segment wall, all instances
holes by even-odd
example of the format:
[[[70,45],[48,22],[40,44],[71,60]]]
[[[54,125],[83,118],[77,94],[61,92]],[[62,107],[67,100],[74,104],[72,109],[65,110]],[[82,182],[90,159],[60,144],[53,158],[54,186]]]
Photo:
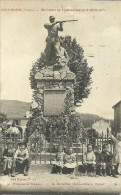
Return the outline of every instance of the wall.
[[[26,126],[28,119],[21,119],[20,124],[20,126]]]

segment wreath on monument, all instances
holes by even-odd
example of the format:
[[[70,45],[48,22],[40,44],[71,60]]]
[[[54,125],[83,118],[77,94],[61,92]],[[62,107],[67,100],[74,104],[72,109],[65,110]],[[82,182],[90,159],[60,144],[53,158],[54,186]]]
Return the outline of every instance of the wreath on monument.
[[[26,137],[29,137],[36,129],[47,137],[48,137],[54,136],[59,138],[63,143],[67,143],[67,145],[71,144],[71,143],[76,141],[77,137],[78,136],[76,135],[81,136],[81,123],[79,115],[75,113],[76,114],[71,114],[70,108],[71,106],[70,104],[71,92],[69,89],[65,100],[65,107],[64,111],[60,116],[52,117],[46,117],[46,119],[42,116],[41,112],[41,108],[39,106],[40,99],[39,96],[39,89],[37,88],[37,84],[35,79],[35,75],[36,73],[41,71],[42,68],[46,67],[46,65],[47,61],[46,56],[44,51],[42,54],[41,52],[41,56],[33,65],[30,74],[30,81],[31,87],[33,90],[33,96],[34,100],[38,103],[38,107],[32,110],[32,115],[29,120],[27,124],[26,133]],[[93,68],[88,66],[87,61],[84,57],[84,51],[81,46],[77,43],[76,39],[72,39],[71,36],[66,36],[64,37],[60,37],[61,42],[61,46],[64,47],[68,54],[69,58],[68,64],[67,64],[71,72],[75,73],[76,77],[74,85],[74,102],[75,106],[80,105],[80,103],[82,103],[84,98],[87,98],[90,93],[91,87],[90,87],[92,82],[91,75]],[[67,126],[65,127],[66,122],[67,122]],[[47,138],[48,140],[50,142],[49,138]],[[67,116],[69,116],[68,118],[67,120]],[[50,127],[51,125],[52,129]]]

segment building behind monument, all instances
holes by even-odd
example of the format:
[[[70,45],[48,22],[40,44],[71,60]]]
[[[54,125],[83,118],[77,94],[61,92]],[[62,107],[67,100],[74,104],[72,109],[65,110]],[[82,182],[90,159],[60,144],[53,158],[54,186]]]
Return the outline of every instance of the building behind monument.
[[[121,133],[121,99],[119,102],[115,104],[112,108],[114,109],[114,129],[116,134],[119,133]]]

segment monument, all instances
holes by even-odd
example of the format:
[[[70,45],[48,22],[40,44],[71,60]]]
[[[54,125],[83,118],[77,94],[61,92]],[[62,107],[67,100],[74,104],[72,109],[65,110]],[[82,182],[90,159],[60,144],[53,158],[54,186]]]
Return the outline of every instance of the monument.
[[[51,151],[56,146],[60,144],[67,148],[72,145],[76,142],[78,137],[80,138],[82,134],[82,130],[80,124],[80,119],[79,115],[75,111],[75,106],[80,97],[79,95],[83,90],[83,86],[81,89],[82,81],[82,72],[84,72],[83,77],[91,73],[87,69],[87,63],[84,61],[83,50],[78,43],[77,45],[76,39],[71,39],[71,36],[59,37],[59,32],[63,32],[63,27],[65,22],[71,22],[74,20],[64,21],[55,21],[55,17],[51,16],[49,18],[49,23],[44,24],[45,31],[47,32],[46,45],[45,49],[41,56],[35,63],[30,74],[31,87],[34,91],[33,95],[36,105],[32,106],[31,111],[30,109],[31,115],[27,125],[26,136],[27,138],[28,136],[30,145],[33,143],[37,145],[36,149],[39,148],[41,136],[42,134],[47,142],[46,147],[47,151]],[[85,75],[85,69],[88,72]],[[38,134],[40,137],[37,138]],[[87,96],[87,90],[86,93]]]
[[[46,67],[42,68],[39,72],[36,73],[35,78],[35,79],[37,83],[37,87],[39,90],[39,95],[41,102],[40,100],[41,113],[43,117],[59,116],[62,112],[65,112],[66,102],[67,98],[68,98],[70,106],[69,107],[70,113],[75,111],[74,110],[74,91],[73,87],[75,78],[75,74],[70,71],[68,66],[67,65],[69,60],[68,55],[66,51],[61,45],[61,41],[58,35],[58,31],[63,31],[63,23],[67,21],[59,21],[55,22],[55,17],[51,16],[49,17],[50,23],[44,24],[44,26],[47,30],[48,31],[48,35],[46,39],[46,46],[45,50],[47,62]]]

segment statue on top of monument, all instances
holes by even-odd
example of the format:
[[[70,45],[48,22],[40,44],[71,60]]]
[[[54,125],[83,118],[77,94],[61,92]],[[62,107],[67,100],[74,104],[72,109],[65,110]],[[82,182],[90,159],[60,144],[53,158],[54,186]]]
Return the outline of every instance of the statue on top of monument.
[[[44,24],[44,26],[47,30],[48,31],[48,35],[46,39],[46,50],[45,48],[46,56],[49,63],[52,59],[53,58],[58,55],[58,53],[60,45],[60,40],[58,35],[58,31],[63,31],[63,22],[59,23],[55,22],[55,18],[54,16],[50,16],[49,19],[50,23],[48,23]]]
[[[56,21],[55,23],[55,18],[54,16],[50,16],[49,19],[50,23],[48,23],[44,24],[44,26],[47,30],[48,31],[48,35],[46,39],[46,46],[45,51],[48,64],[49,65],[53,64],[53,65],[58,63],[62,63],[62,66],[64,66],[66,62],[66,65],[68,61],[68,57],[67,53],[63,47],[61,47],[59,35],[58,37],[58,31],[63,31],[63,24],[66,22],[78,21],[76,20],[59,21]]]

